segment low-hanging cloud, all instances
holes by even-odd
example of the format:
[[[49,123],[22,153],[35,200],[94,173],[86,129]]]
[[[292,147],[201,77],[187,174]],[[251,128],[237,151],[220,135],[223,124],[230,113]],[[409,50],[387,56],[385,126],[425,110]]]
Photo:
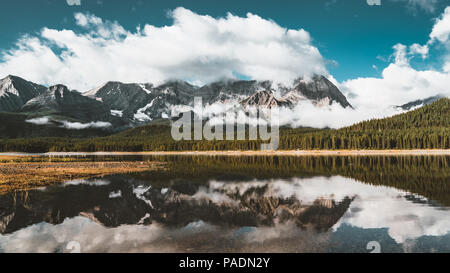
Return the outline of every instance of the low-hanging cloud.
[[[173,25],[159,27],[148,24],[138,28],[133,32],[127,31],[117,22],[105,21],[91,14],[75,13],[76,22],[84,31],[50,29],[45,27],[38,36],[25,36],[20,39],[14,49],[4,52],[0,60],[0,75],[15,74],[36,82],[50,85],[58,83],[65,84],[81,91],[85,91],[110,80],[117,80],[127,82],[150,82],[157,84],[170,79],[180,79],[198,83],[205,83],[225,78],[235,78],[238,74],[258,80],[271,80],[275,82],[290,83],[299,76],[308,76],[314,73],[328,75],[323,57],[314,45],[308,32],[303,29],[286,29],[274,22],[249,13],[244,18],[230,14],[222,18],[216,18],[206,15],[201,15],[180,7],[169,13],[173,20]]]
[[[277,125],[280,126],[287,126],[295,128],[302,127],[327,128],[339,129],[362,121],[374,118],[383,118],[406,112],[389,104],[386,107],[382,106],[373,107],[343,108],[340,104],[336,103],[329,105],[320,105],[307,100],[298,102],[294,107],[278,107],[277,111],[271,112],[268,108],[262,107],[253,109],[260,110],[263,115],[259,118],[255,115],[250,115],[243,119],[246,112],[248,115],[250,110],[241,106],[238,101],[227,103],[218,102],[213,104],[207,104],[202,107],[202,116],[208,119],[211,125],[222,124],[248,124],[254,126],[267,124],[271,126]],[[192,111],[200,110],[190,106],[171,108],[171,117],[178,117],[181,113]]]
[[[105,122],[99,121],[87,123],[73,122],[63,121],[61,126],[67,129],[80,130],[92,128],[107,128],[112,126],[112,124],[108,122]]]
[[[46,125],[51,124],[51,121],[49,117],[40,117],[38,118],[34,118],[25,120],[25,122],[37,125]]]
[[[80,130],[92,128],[102,129],[103,128],[108,128],[112,126],[111,122],[95,121],[87,123],[75,122],[71,122],[62,120],[54,120],[50,117],[44,116],[46,117],[39,117],[25,120],[25,122],[30,123],[36,125],[58,125],[59,127],[74,130]]]
[[[403,112],[393,107],[383,107],[381,106],[373,109],[360,107],[353,109],[349,107],[345,108],[336,103],[329,106],[323,106],[319,107],[310,102],[305,101],[300,103],[293,108],[281,108],[279,116],[280,116],[279,121],[280,126],[287,125],[295,128],[300,127],[328,128],[337,129],[355,124],[362,121],[374,118],[385,118]]]

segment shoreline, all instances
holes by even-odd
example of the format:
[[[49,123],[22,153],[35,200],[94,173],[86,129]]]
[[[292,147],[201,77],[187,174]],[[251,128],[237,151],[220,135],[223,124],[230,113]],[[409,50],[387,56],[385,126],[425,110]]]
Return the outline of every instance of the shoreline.
[[[400,156],[418,156],[422,155],[429,156],[445,156],[450,155],[450,149],[417,149],[413,150],[290,150],[246,151],[165,151],[143,152],[51,152],[38,154],[14,153],[0,153],[0,157],[44,156],[86,156],[95,155],[100,156],[115,155],[119,156],[136,155],[175,155],[198,156],[381,156],[385,155]]]

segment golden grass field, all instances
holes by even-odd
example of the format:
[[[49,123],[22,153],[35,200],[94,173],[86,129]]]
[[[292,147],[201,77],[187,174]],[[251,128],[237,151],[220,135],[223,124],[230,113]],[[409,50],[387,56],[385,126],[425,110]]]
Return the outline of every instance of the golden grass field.
[[[65,162],[26,162],[26,160],[31,158],[19,157],[12,157],[0,156],[0,172],[0,194],[13,191],[27,190],[63,182],[76,179],[85,179],[114,174],[121,174],[142,172],[164,168],[163,163],[157,162]]]

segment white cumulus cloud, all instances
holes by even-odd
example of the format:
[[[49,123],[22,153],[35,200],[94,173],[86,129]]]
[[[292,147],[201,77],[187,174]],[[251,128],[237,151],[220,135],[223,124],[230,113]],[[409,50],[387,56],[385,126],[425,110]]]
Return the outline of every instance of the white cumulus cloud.
[[[317,48],[313,46],[309,33],[302,29],[286,29],[274,22],[249,13],[244,18],[230,14],[222,18],[215,18],[205,15],[200,15],[181,7],[172,11],[170,15],[173,19],[173,25],[159,27],[147,24],[133,32],[127,31],[117,22],[105,21],[93,15],[80,13],[75,14],[76,23],[85,31],[63,30],[44,28],[37,37],[25,36],[18,41],[15,48],[4,52],[0,60],[0,75],[15,74],[36,82],[50,85],[58,83],[62,83],[84,92],[109,80],[116,80],[128,82],[151,82],[156,84],[174,78],[204,83],[224,78],[231,78],[242,75],[258,80],[272,80],[276,82],[290,83],[299,76],[307,76],[315,73],[328,75],[323,58]]]
[[[438,19],[437,19],[435,24],[430,35],[431,40],[436,39],[441,42],[444,43],[449,41],[450,31],[450,7],[447,7],[444,12],[442,16]]]
[[[360,78],[348,80],[340,84],[341,89],[348,95],[352,104],[358,108],[367,111],[380,112],[378,116],[389,112],[386,107],[393,105],[400,105],[417,99],[421,99],[437,95],[450,96],[450,91],[448,87],[450,84],[450,60],[444,61],[443,67],[434,69],[418,70],[411,66],[410,60],[416,56],[421,56],[423,60],[428,57],[431,46],[437,43],[445,48],[449,48],[450,22],[450,7],[446,7],[444,14],[438,18],[430,34],[430,41],[423,45],[415,43],[409,46],[404,45],[399,43],[394,46],[393,61],[382,72],[382,78]]]
[[[392,105],[400,105],[418,99],[425,98],[439,94],[449,96],[450,94],[448,87],[450,83],[450,74],[446,72],[442,72],[430,70],[419,71],[414,69],[410,65],[406,65],[401,63],[392,63],[382,71],[382,78],[361,78],[345,81],[341,86],[343,90],[352,94],[351,102],[359,108],[368,110],[371,109],[375,110]]]

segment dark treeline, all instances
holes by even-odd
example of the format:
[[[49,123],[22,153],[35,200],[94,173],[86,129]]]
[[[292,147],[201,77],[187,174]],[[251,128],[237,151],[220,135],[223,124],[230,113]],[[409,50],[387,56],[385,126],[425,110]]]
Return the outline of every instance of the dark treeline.
[[[339,130],[302,128],[293,129],[284,127],[280,129],[279,149],[284,150],[309,149],[450,149],[450,99],[444,98],[432,104],[410,112],[383,119],[366,121]],[[263,140],[242,140],[190,141],[186,140],[174,141],[170,135],[171,128],[169,124],[151,124],[123,132],[112,136],[86,139],[70,138],[42,138],[8,139],[0,140],[0,151],[33,152],[45,152],[52,151],[56,152],[77,151],[91,152],[100,151],[174,151],[205,150],[259,150]]]
[[[400,149],[449,149],[450,123],[450,99],[444,98],[430,105],[402,114],[390,118],[369,120],[338,130],[324,130],[317,132],[302,134],[295,134],[281,138],[281,147],[289,149]]]

